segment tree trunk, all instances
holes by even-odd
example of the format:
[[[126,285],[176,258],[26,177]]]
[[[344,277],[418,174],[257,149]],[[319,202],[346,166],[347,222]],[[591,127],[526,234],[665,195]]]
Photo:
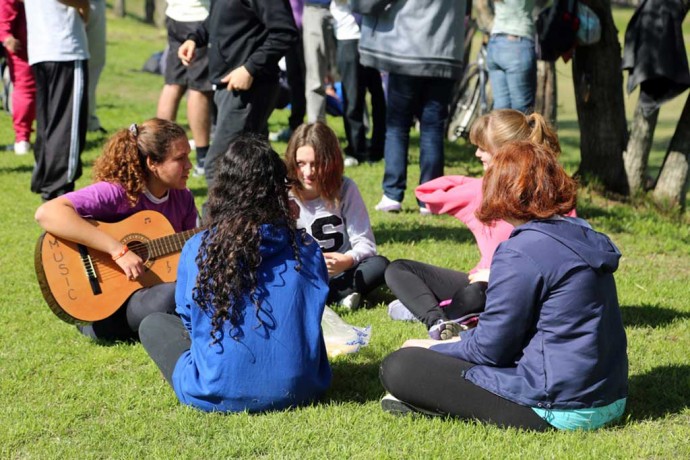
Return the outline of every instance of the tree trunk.
[[[126,13],[125,0],[115,0],[114,6],[113,11],[114,9],[114,14],[118,17],[124,17]]]
[[[154,22],[155,0],[145,0],[145,22],[149,24],[153,24]]]
[[[670,144],[659,175],[653,194],[653,199],[659,203],[672,205],[670,206],[680,205],[681,209],[685,207],[685,199],[688,188],[688,174],[690,158],[690,96],[688,96],[682,113]]]
[[[585,181],[593,179],[601,183],[605,190],[625,195],[629,192],[622,155],[627,143],[627,127],[623,95],[623,76],[621,68],[621,48],[612,16],[610,0],[588,0],[587,3],[601,19],[602,35],[600,42],[594,45],[577,47],[573,61],[573,75],[577,113],[580,130],[581,163],[577,174]]]
[[[167,6],[167,0],[155,0],[155,4],[154,21],[155,25],[159,28],[165,28],[165,20],[166,18],[165,13]]]
[[[645,116],[638,101],[635,112],[626,151],[623,154],[625,169],[631,195],[645,188],[648,160],[659,112],[657,109]]]
[[[535,112],[539,113],[554,126],[557,126],[557,90],[555,66],[555,62],[539,61],[537,63],[537,84],[535,100]]]

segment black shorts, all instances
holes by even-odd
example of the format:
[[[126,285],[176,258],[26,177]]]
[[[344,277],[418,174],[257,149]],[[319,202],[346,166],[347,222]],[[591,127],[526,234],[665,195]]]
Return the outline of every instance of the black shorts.
[[[185,41],[188,34],[194,32],[202,22],[180,22],[167,17],[166,22],[169,48],[166,59],[165,76],[165,83],[183,86],[198,91],[212,91],[212,86],[209,80],[207,49],[206,47],[200,47],[196,48],[194,58],[188,67],[184,66],[178,56],[178,50],[181,44]]]

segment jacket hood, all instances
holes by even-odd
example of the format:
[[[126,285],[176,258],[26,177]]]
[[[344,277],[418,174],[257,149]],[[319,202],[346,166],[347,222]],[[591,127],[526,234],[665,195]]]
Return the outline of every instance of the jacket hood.
[[[519,226],[512,232],[511,237],[525,231],[536,231],[548,235],[570,249],[594,270],[600,273],[612,273],[617,270],[621,253],[612,241],[607,236],[592,229],[590,225],[583,219],[572,217],[557,218],[531,221]]]

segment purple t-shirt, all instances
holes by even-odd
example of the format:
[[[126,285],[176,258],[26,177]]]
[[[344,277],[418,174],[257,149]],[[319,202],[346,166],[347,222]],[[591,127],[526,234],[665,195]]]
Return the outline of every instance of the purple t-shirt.
[[[72,204],[80,216],[110,223],[119,221],[137,212],[144,210],[151,210],[159,212],[168,219],[176,232],[192,229],[196,227],[198,215],[191,192],[187,189],[182,190],[170,189],[167,195],[161,199],[157,198],[146,191],[140,195],[138,200],[134,207],[131,206],[124,189],[121,185],[107,182],[98,182],[77,191],[68,193],[64,195]]]

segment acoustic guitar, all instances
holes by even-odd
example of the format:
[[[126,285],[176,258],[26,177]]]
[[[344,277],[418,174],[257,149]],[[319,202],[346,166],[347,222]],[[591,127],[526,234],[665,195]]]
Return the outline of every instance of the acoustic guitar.
[[[176,280],[179,252],[190,237],[202,230],[201,228],[175,233],[173,227],[163,215],[155,211],[146,210],[136,213],[117,223],[89,222],[120,241],[143,260],[146,268],[143,274],[136,280],[129,280],[121,269],[112,259],[110,255],[58,237],[46,232],[39,237],[35,251],[35,270],[42,293],[50,309],[62,320],[71,324],[81,324],[108,318],[138,289]]]

